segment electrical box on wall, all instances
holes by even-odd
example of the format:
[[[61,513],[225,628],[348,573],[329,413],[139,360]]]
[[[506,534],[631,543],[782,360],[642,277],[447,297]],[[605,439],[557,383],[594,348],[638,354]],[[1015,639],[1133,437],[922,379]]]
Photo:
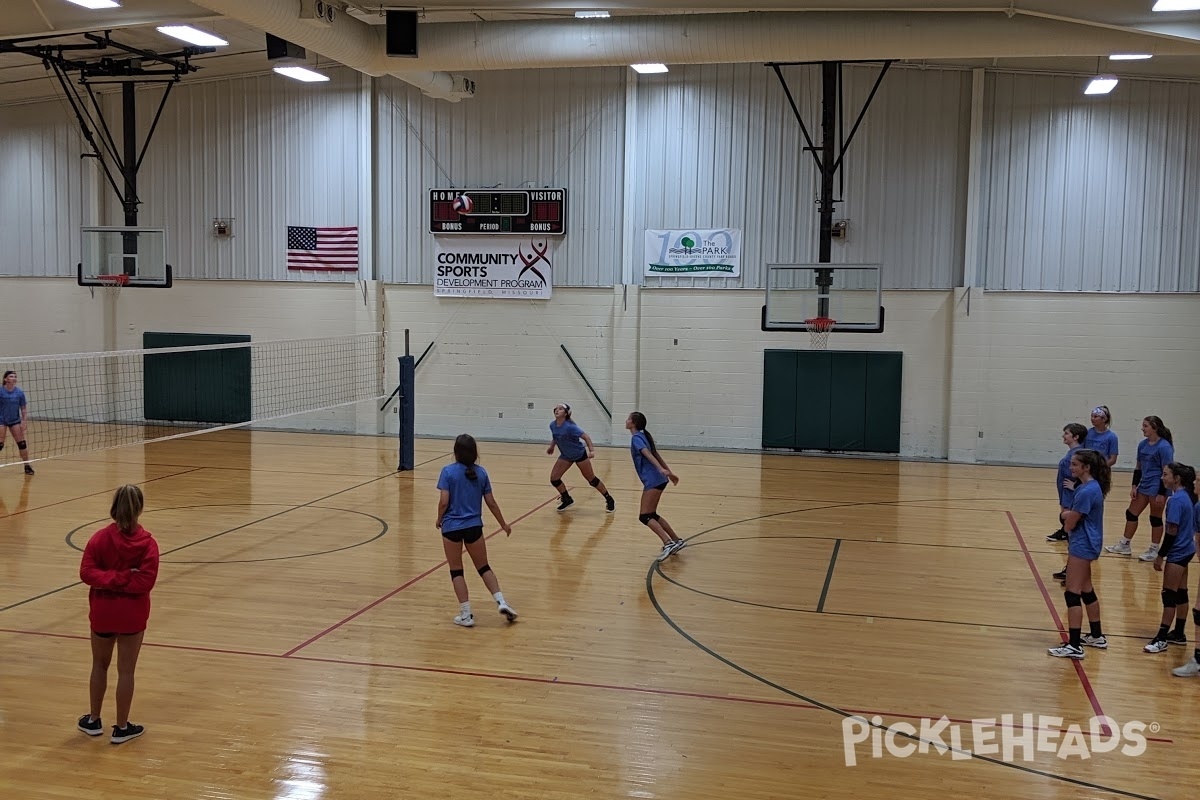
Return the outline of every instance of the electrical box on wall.
[[[233,218],[218,218],[213,220],[212,227],[214,236],[218,238],[233,238]]]
[[[848,220],[838,220],[833,223],[832,230],[832,238],[836,240],[843,240],[847,238],[848,228]]]

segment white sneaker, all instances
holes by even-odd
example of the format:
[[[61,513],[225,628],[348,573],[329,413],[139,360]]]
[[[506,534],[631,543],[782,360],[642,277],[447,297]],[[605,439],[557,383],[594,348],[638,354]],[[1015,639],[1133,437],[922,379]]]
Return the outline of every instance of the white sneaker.
[[[461,613],[454,617],[453,622],[457,625],[464,627],[473,627],[475,623],[473,614],[465,614]]]
[[[1191,677],[1200,675],[1200,664],[1194,658],[1181,666],[1172,670],[1172,674],[1179,677]]]
[[[671,546],[673,553],[683,549],[688,543],[684,540],[680,539],[672,542]]]
[[[1147,550],[1137,557],[1143,562],[1153,562],[1158,558],[1159,552],[1158,548],[1152,546],[1147,548]]]
[[[1164,640],[1155,640],[1147,644],[1144,648],[1144,652],[1149,653],[1156,653],[1165,652],[1169,647],[1169,643]]]
[[[1056,657],[1065,658],[1070,658],[1079,660],[1084,658],[1084,652],[1082,647],[1075,647],[1068,643],[1048,650],[1048,654]]]
[[[517,612],[505,603],[498,603],[498,612],[506,618],[509,623],[513,622],[518,616]]]
[[[1086,633],[1081,635],[1081,643],[1084,645],[1100,649],[1107,649],[1108,645],[1106,637],[1102,635],[1098,637],[1092,637],[1090,634]]]
[[[665,544],[656,559],[659,563],[665,561],[668,557],[674,553],[676,549],[673,543]]]
[[[1119,541],[1116,544],[1107,546],[1104,548],[1106,552],[1119,555],[1132,555],[1131,543]]]

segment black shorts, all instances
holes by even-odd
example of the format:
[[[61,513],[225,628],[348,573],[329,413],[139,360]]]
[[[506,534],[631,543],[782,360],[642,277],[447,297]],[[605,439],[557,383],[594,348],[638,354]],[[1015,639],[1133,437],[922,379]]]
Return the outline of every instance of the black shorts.
[[[670,481],[665,481],[665,482],[650,488],[657,491],[664,491],[667,487]]]
[[[118,636],[129,636],[136,635],[141,632],[129,633],[103,632],[92,631],[93,634],[98,637],[104,639],[109,639]]]
[[[1185,567],[1190,563],[1194,555],[1194,553],[1178,559],[1173,559],[1168,561],[1168,563],[1175,564],[1180,566]]]
[[[453,542],[460,543],[472,544],[479,540],[483,535],[483,530],[482,525],[448,532],[443,531],[441,536]]]
[[[585,462],[589,460],[589,457],[585,454],[582,458],[574,459],[568,458],[560,454],[559,460],[563,460],[573,464],[577,464]]]

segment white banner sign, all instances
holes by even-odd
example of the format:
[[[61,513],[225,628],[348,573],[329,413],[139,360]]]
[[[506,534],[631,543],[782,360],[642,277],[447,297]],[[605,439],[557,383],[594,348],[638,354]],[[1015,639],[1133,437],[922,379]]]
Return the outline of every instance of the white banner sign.
[[[674,276],[683,277],[740,277],[741,229],[716,229],[712,230],[649,230],[645,231],[644,275],[660,277]]]
[[[550,240],[538,238],[488,236],[449,240],[435,238],[435,296],[460,297],[481,297],[519,299],[547,299],[551,298],[554,245]]]

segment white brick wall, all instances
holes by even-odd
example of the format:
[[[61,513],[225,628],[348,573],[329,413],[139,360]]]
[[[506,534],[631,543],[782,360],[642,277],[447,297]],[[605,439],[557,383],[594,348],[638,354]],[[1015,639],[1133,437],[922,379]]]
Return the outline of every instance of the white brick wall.
[[[434,298],[430,286],[386,286],[383,299],[359,286],[238,282],[180,282],[171,290],[125,290],[114,310],[68,279],[0,279],[6,312],[0,319],[0,339],[8,356],[140,347],[144,330],[251,334],[256,340],[341,335],[370,331],[385,323],[389,336],[386,391],[393,387],[407,327],[414,356],[436,342],[417,374],[417,427],[420,435],[448,436],[467,431],[484,438],[545,441],[553,404],[565,399],[596,442],[625,445],[624,417],[635,408],[647,414],[658,439],[667,445],[757,449],[761,435],[762,352],[767,348],[807,348],[807,333],[765,333],[760,330],[762,292],[734,290],[556,289],[551,301],[494,301]],[[1131,467],[1143,416],[1157,413],[1174,430],[1180,460],[1200,461],[1200,358],[1200,296],[1188,295],[972,293],[968,317],[965,289],[952,292],[886,292],[887,328],[884,334],[832,334],[831,349],[904,351],[901,443],[902,456],[1054,464],[1062,453],[1058,432],[1067,421],[1083,421],[1094,404],[1109,404],[1123,449],[1119,466]],[[364,407],[296,418],[296,427],[396,433],[396,415]],[[564,343],[613,414],[611,424],[558,345]]]

